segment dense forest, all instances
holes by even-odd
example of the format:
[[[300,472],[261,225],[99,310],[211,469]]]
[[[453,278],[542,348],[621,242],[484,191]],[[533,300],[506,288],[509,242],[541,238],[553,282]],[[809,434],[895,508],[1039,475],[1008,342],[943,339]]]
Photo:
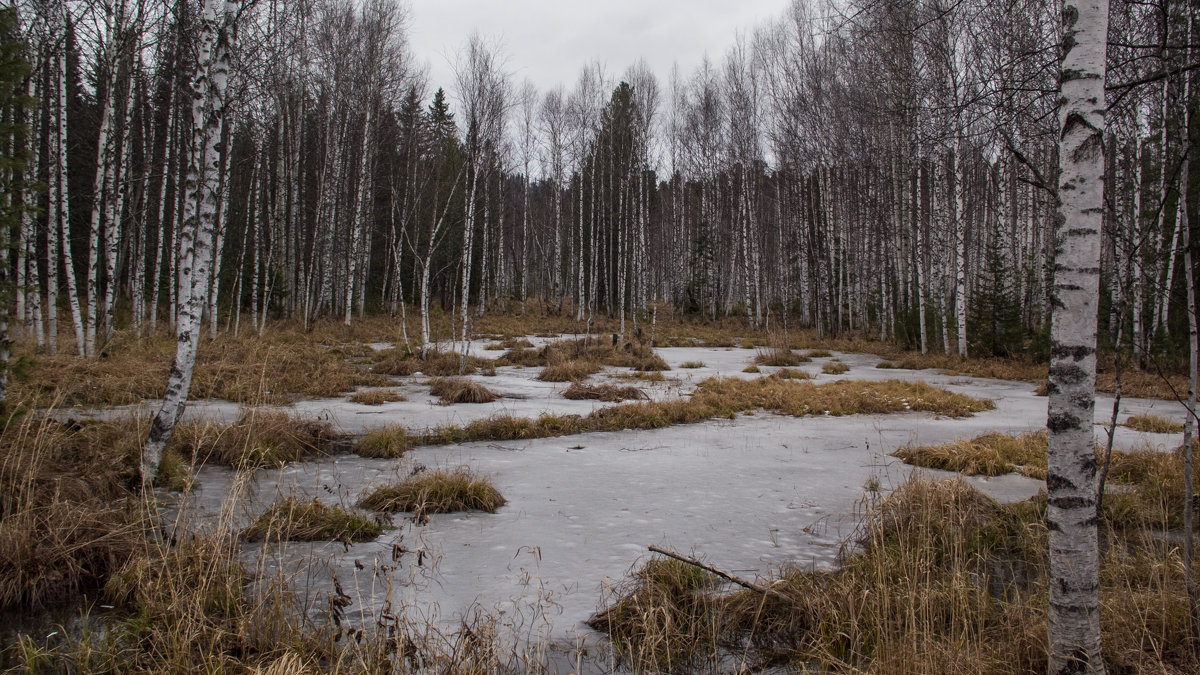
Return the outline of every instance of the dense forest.
[[[826,335],[856,330],[926,351],[983,355],[1045,352],[1055,239],[1059,7],[1055,3],[918,0],[837,3],[795,2],[784,16],[739,36],[734,47],[690,73],[655,74],[639,61],[620,74],[586,64],[574,85],[541,92],[506,75],[497,46],[473,36],[454,57],[455,82],[430,82],[406,44],[408,8],[397,0],[310,0],[225,3],[215,44],[205,44],[199,3],[138,0],[42,0],[15,3],[30,69],[22,84],[29,102],[6,113],[31,133],[11,137],[26,159],[9,195],[23,216],[11,226],[9,266],[15,324],[41,349],[54,353],[69,330],[80,356],[93,357],[115,330],[152,331],[175,323],[183,305],[179,282],[196,267],[206,332],[262,330],[273,317],[353,319],[376,312],[453,312],[459,336],[469,334],[472,316],[489,308],[560,312],[588,321],[601,313],[636,331],[659,312],[700,317],[743,316],[754,328],[814,327]],[[1145,359],[1183,349],[1185,289],[1181,187],[1186,182],[1193,9],[1186,2],[1113,3],[1108,48],[1107,184],[1101,333]],[[216,190],[203,199],[193,190],[201,115],[208,115]],[[198,60],[220,57],[220,90],[201,101]]]

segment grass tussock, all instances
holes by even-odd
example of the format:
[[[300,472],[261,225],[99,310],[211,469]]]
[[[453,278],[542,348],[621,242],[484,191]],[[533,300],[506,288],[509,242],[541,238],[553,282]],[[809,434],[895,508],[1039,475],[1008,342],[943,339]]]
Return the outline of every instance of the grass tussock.
[[[563,392],[563,397],[572,400],[596,400],[606,402],[618,402],[628,400],[645,400],[649,398],[645,392],[638,388],[629,386],[621,386],[608,384],[596,385],[589,385],[575,382]]]
[[[757,374],[762,373],[758,366],[754,365],[750,365],[742,370],[742,372],[750,374]]]
[[[760,349],[753,360],[755,364],[761,366],[784,367],[794,367],[811,360],[810,358],[799,355],[790,350],[785,347],[771,347],[773,348]]]
[[[490,403],[501,397],[484,386],[465,377],[434,378],[430,386],[430,393],[435,396],[440,397],[443,405],[450,405],[458,403]]]
[[[1156,433],[1181,433],[1184,429],[1184,425],[1174,421],[1159,416],[1148,414],[1130,416],[1122,425],[1137,431]]]
[[[807,352],[805,357],[809,359],[822,358],[827,358],[832,356],[832,354],[829,350],[823,349],[815,349]]]
[[[706,363],[699,361],[689,361],[683,363],[678,366],[682,369],[698,369],[706,367]]]
[[[602,367],[597,361],[578,360],[563,361],[546,365],[538,376],[539,381],[552,382],[578,382],[600,371]]]
[[[812,375],[805,371],[787,368],[783,368],[769,375],[771,378],[779,380],[807,380],[812,379]]]
[[[897,366],[889,361],[883,361],[878,363],[875,367],[878,369],[895,369]]]
[[[376,538],[384,532],[386,525],[363,514],[349,511],[337,505],[326,505],[315,499],[308,501],[287,498],[273,505],[240,534],[245,541],[260,541],[268,539],[279,541],[332,541],[355,542],[368,541]]]
[[[850,368],[847,364],[839,361],[831,361],[823,364],[822,369],[823,374],[838,375],[848,372]]]
[[[634,341],[616,344],[602,338],[583,338],[552,342],[541,349],[515,348],[504,355],[498,363],[531,367],[542,366],[549,367],[572,361],[594,362],[601,365],[638,371],[670,371],[669,365],[655,353],[650,345]]]
[[[433,377],[448,377],[473,374],[479,372],[494,372],[494,361],[474,357],[464,358],[460,353],[451,351],[445,352],[429,350],[422,359],[420,353],[404,348],[394,348],[380,353],[376,356],[377,360],[372,368],[372,372],[395,376],[409,376],[419,373]]]
[[[366,458],[389,459],[396,459],[413,448],[416,443],[416,439],[409,435],[405,428],[398,424],[369,432],[360,438],[354,448],[354,453]]]
[[[239,469],[281,465],[309,457],[327,455],[349,447],[345,436],[335,431],[329,423],[311,419],[296,418],[282,412],[257,409],[251,409],[232,425],[223,427],[211,424],[180,425],[171,441],[181,454],[199,464],[212,461]]]
[[[476,474],[465,466],[454,469],[426,471],[394,485],[377,488],[359,502],[359,507],[388,513],[409,512],[415,516],[476,510],[493,513],[507,502],[487,478]]]
[[[906,463],[922,467],[954,471],[970,475],[996,476],[1015,472],[1037,479],[1045,479],[1047,463],[1046,454],[1047,443],[1045,430],[1016,436],[998,433],[989,433],[970,440],[962,440],[940,445],[902,448],[891,454]]]
[[[348,398],[352,402],[367,405],[377,406],[394,402],[407,401],[406,397],[393,389],[383,388],[374,388],[358,391],[353,394]]]
[[[657,557],[649,560],[630,575],[630,579],[615,590],[615,601],[587,621],[588,626],[607,634],[624,663],[634,672],[686,672],[693,665],[706,660],[716,660],[715,648],[718,642],[718,627],[715,618],[717,597],[711,591],[719,586],[720,578],[702,569],[670,558]]]

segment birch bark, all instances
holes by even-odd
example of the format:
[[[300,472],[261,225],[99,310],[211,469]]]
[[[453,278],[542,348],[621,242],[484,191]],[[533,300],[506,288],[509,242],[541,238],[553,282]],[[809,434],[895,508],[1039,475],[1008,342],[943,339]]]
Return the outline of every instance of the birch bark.
[[[1108,0],[1064,0],[1059,122],[1060,126],[1058,232],[1052,305],[1048,416],[1048,523],[1051,575],[1048,622],[1049,673],[1105,673],[1101,648],[1098,582],[1099,556],[1095,484],[1097,471],[1093,433],[1097,319],[1105,159],[1102,139],[1105,122],[1105,63],[1108,10]]]

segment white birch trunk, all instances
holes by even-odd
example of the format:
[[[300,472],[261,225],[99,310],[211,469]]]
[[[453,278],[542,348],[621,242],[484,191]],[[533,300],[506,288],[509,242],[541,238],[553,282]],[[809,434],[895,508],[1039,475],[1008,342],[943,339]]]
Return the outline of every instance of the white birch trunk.
[[[1099,558],[1096,495],[1096,463],[1093,432],[1097,318],[1104,195],[1105,58],[1108,17],[1108,0],[1063,0],[1064,29],[1060,89],[1059,211],[1051,326],[1051,363],[1049,368],[1047,510],[1050,557],[1049,631],[1049,673],[1102,673],[1106,670],[1101,649],[1098,570]]]
[[[189,166],[187,210],[188,220],[196,226],[185,230],[184,237],[195,267],[181,270],[179,294],[180,304],[177,350],[168,381],[166,396],[154,420],[142,455],[141,473],[144,488],[148,490],[156,478],[162,454],[186,405],[195,363],[205,291],[209,286],[211,250],[219,201],[217,186],[220,160],[218,150],[225,113],[225,94],[228,77],[228,40],[232,30],[231,22],[238,4],[230,1],[205,0],[198,27],[200,32],[196,77],[193,86],[193,157]]]

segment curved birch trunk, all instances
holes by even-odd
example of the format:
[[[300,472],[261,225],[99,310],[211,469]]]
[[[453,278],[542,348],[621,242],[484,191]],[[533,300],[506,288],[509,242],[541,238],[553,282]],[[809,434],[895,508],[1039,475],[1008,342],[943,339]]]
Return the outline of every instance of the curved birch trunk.
[[[209,288],[212,248],[219,198],[218,189],[220,154],[218,150],[225,113],[225,92],[228,79],[228,41],[231,30],[229,24],[237,7],[237,3],[205,0],[200,20],[197,71],[193,86],[193,122],[192,135],[193,157],[188,170],[188,197],[185,202],[185,227],[182,232],[182,251],[195,268],[181,264],[177,342],[177,351],[169,376],[166,395],[153,423],[142,454],[141,473],[144,488],[149,489],[156,477],[163,452],[185,407],[194,368],[204,301],[204,292]]]

